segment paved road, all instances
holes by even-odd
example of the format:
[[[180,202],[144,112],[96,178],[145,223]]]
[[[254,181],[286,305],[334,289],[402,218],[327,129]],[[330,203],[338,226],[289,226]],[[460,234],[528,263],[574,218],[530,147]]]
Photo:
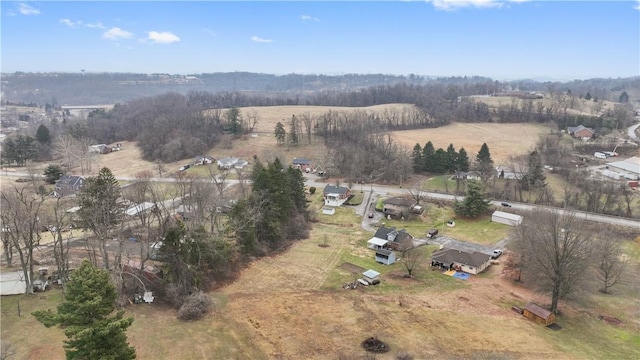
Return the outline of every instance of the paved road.
[[[640,123],[632,126],[627,129],[627,133],[629,137],[637,142],[640,142],[640,138],[639,138],[635,135],[635,131],[639,126],[640,128]]]

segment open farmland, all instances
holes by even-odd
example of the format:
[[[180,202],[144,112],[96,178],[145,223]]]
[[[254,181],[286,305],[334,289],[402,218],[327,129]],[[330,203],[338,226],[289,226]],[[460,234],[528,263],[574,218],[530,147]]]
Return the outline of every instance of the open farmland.
[[[540,135],[550,133],[550,128],[543,125],[524,123],[515,124],[479,123],[455,123],[437,128],[396,131],[392,133],[399,142],[411,150],[417,142],[422,148],[430,140],[436,149],[441,148],[445,149],[452,143],[457,151],[463,146],[467,152],[470,161],[473,161],[483,143],[487,143],[493,160],[496,165],[506,160],[510,157],[524,154],[533,149]]]
[[[599,103],[592,100],[588,100],[576,98],[571,108],[571,101],[569,97],[565,97],[563,102],[555,98],[551,98],[524,100],[509,96],[472,96],[471,98],[475,101],[485,103],[491,108],[497,109],[502,106],[509,106],[516,104],[520,109],[526,101],[532,101],[534,109],[540,103],[545,107],[553,107],[557,109],[563,109],[567,105],[567,113],[572,114],[579,115],[579,114],[592,116],[601,114],[608,110],[613,110],[614,106],[616,103],[612,101],[604,101],[600,100]]]

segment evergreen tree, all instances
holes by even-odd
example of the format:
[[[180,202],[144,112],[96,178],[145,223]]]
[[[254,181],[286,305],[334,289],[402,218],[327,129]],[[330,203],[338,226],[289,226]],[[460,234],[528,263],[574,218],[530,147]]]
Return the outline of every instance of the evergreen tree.
[[[0,154],[2,157],[2,161],[10,164],[14,162],[19,166],[23,166],[26,165],[27,161],[35,158],[37,154],[37,150],[35,140],[34,138],[21,134],[15,134],[7,137],[3,143]]]
[[[293,114],[290,122],[289,141],[292,147],[293,146],[298,146],[299,142],[299,126],[298,121],[295,115],[294,116]]]
[[[540,154],[538,151],[534,151],[529,155],[528,162],[528,171],[526,175],[528,182],[530,186],[539,187],[544,186],[546,178],[544,174],[544,167],[542,163],[542,159]]]
[[[458,154],[455,149],[453,145],[454,144],[450,144],[447,149],[446,151],[447,155],[447,165],[446,170],[449,172],[453,172],[457,170]]]
[[[619,97],[619,102],[622,103],[628,103],[629,101],[629,96],[625,90]]]
[[[433,172],[433,163],[434,159],[433,158],[435,154],[435,149],[431,141],[428,141],[423,148],[422,154],[423,166],[423,171],[429,172]]]
[[[476,181],[467,181],[467,192],[463,201],[456,201],[454,208],[456,214],[469,217],[475,217],[484,213],[489,209],[490,201],[486,200],[482,190],[482,185]]]
[[[277,140],[278,145],[282,145],[285,143],[286,139],[286,131],[283,124],[280,122],[278,122],[275,127],[274,133]]]
[[[48,128],[43,124],[41,124],[38,128],[36,132],[36,140],[41,144],[49,144],[51,140],[50,136],[50,132]]]
[[[493,161],[488,147],[486,143],[483,143],[476,157],[475,165],[477,170],[480,174],[481,177],[485,182],[495,171],[493,167]]]
[[[243,131],[242,127],[241,110],[235,106],[226,111],[225,115],[227,122],[227,128],[232,134],[236,138],[242,135]]]
[[[588,93],[585,95],[585,100],[589,101],[590,100],[592,99],[592,94],[591,96],[590,92],[586,92]]]
[[[417,142],[413,149],[411,157],[412,161],[413,171],[416,173],[420,173],[423,169],[423,165],[424,165],[422,157],[422,148]]]
[[[55,164],[51,164],[46,167],[43,174],[45,177],[45,181],[50,184],[54,184],[63,175],[63,171],[61,167],[60,166]]]
[[[442,148],[438,148],[435,153],[433,157],[432,168],[432,172],[434,173],[438,173],[438,174],[447,172],[448,168],[448,154]]]
[[[73,272],[65,290],[64,300],[57,308],[56,314],[50,310],[33,312],[36,319],[48,327],[55,326],[62,327],[67,338],[64,345],[66,358],[79,360],[98,359],[127,360],[136,358],[135,349],[128,345],[125,331],[133,323],[133,318],[124,318],[124,311],[120,311],[113,314],[115,309],[116,289],[110,281],[110,277],[107,271],[97,269],[90,262],[85,260],[79,268]]]
[[[98,239],[100,251],[104,265],[108,270],[110,266],[108,252],[106,248],[106,241],[114,237],[113,234],[116,230],[115,226],[122,218],[124,209],[118,200],[120,198],[121,192],[118,182],[113,174],[108,168],[104,167],[100,171],[96,177],[90,177],[86,179],[80,192],[78,204],[81,208],[78,212],[81,227],[92,231]],[[93,258],[94,264],[98,264],[97,259]]]
[[[458,153],[458,155],[456,161],[456,169],[459,171],[469,171],[470,165],[470,161],[468,155],[466,151],[463,147],[461,147]]]

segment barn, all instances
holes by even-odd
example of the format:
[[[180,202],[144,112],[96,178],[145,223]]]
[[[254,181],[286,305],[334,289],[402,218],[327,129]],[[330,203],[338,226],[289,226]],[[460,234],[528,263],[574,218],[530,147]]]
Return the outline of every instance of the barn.
[[[491,221],[512,226],[517,226],[521,224],[523,217],[520,215],[505,212],[499,211],[495,211],[492,215]]]
[[[375,261],[386,265],[390,265],[396,262],[395,254],[393,251],[384,249],[377,249],[376,252],[375,257]]]
[[[547,326],[554,323],[556,319],[554,314],[550,311],[543,308],[536,304],[532,303],[528,303],[525,307],[523,313],[524,316],[538,323],[543,324]]]

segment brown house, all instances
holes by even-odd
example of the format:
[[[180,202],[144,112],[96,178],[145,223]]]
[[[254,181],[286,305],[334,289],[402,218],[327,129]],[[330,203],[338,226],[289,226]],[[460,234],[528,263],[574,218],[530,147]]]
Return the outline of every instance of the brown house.
[[[538,323],[543,324],[547,326],[554,323],[556,319],[554,314],[550,311],[543,308],[533,303],[528,303],[525,307],[523,313],[524,316]]]
[[[586,139],[590,139],[594,134],[595,133],[593,129],[588,128],[582,125],[580,125],[576,127],[568,127],[567,130],[570,135],[572,135],[577,138]]]
[[[385,216],[390,216],[395,218],[399,218],[406,217],[410,214],[412,208],[415,203],[416,202],[412,199],[397,196],[399,197],[392,197],[384,200],[383,212]]]

